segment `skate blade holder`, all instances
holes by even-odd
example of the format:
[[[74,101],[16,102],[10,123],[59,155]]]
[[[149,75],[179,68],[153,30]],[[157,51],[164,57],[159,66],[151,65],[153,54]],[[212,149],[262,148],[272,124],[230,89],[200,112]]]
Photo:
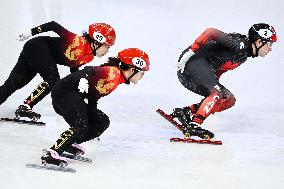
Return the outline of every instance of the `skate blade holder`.
[[[32,121],[35,122],[40,119],[39,118],[39,117],[34,117],[30,120]]]
[[[58,165],[56,165],[56,166],[64,168],[65,167],[69,164],[67,163],[62,162]],[[41,165],[42,166],[47,166],[48,164],[46,160],[42,160]]]
[[[190,143],[205,144],[220,145],[222,145],[222,142],[220,141],[204,140],[198,140],[190,138],[187,139],[183,138],[172,138],[171,137],[170,142],[177,142]]]
[[[35,116],[31,118],[30,117],[22,117],[23,118],[24,118],[25,121],[25,118],[27,119],[31,119],[28,121],[37,122],[40,118],[40,116]],[[14,120],[20,120],[21,116],[17,115],[14,117]]]
[[[195,139],[190,137],[193,137],[188,133],[183,134],[185,135],[183,139],[181,140],[188,141],[202,141],[206,142],[205,141],[211,142],[215,142],[217,141],[213,138],[215,137],[211,138],[210,137],[209,135],[204,135],[204,138],[200,139]],[[174,138],[169,139],[172,141],[176,141],[178,139]]]
[[[213,142],[215,141],[214,137],[212,138],[211,139],[209,135],[204,135],[204,138],[201,138],[201,140],[205,140]],[[190,134],[186,133],[184,137],[185,140],[191,139],[191,138]]]

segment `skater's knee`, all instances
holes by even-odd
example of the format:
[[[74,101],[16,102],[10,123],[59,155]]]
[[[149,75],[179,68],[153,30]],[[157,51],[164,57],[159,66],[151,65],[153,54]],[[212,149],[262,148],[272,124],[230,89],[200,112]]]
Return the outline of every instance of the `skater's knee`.
[[[89,118],[90,123],[92,128],[95,128],[93,132],[93,135],[96,137],[100,136],[110,125],[110,120],[108,116],[103,112],[100,110],[96,110],[96,112],[94,116],[95,117]]]
[[[103,121],[105,123],[109,125],[110,123],[109,117],[103,112],[102,111],[98,109],[97,112],[97,117],[98,119]]]
[[[230,96],[226,99],[224,100],[223,105],[225,109],[226,109],[230,108],[234,106],[236,101],[235,97],[233,95],[231,96]]]
[[[102,122],[101,126],[103,129],[104,132],[110,125],[110,121],[108,117],[105,119],[104,118],[103,124]]]
[[[223,105],[225,108],[229,108],[235,105],[236,99],[234,95],[227,89],[223,89],[222,92],[223,90],[222,95],[222,99],[221,101]]]
[[[226,101],[228,102],[225,102],[229,105],[227,105],[229,108],[235,105],[236,101],[236,98],[232,95],[230,96],[229,97]]]
[[[96,126],[96,128],[93,134],[93,138],[95,138],[101,136],[102,133],[106,131],[109,127],[110,123],[108,122],[103,122],[105,123],[101,123],[97,125],[94,125],[95,128]]]
[[[209,90],[211,91],[210,94],[211,96],[215,96],[216,100],[217,101],[221,101],[229,99],[233,102],[234,100],[235,102],[235,98],[233,94],[227,89],[221,85],[215,85],[213,89]]]
[[[94,134],[94,137],[98,137],[109,128],[110,124],[110,122],[103,122],[102,124],[102,122],[98,125],[94,127],[98,127],[97,128]]]
[[[89,119],[91,123],[91,124],[96,125],[101,125],[103,127],[108,127],[110,124],[110,120],[108,116],[103,112],[102,111],[97,109],[93,115],[90,115],[89,113]]]
[[[225,95],[221,100],[217,102],[214,108],[214,112],[220,112],[230,108],[235,105],[236,100],[234,96],[235,95]]]
[[[96,134],[98,135],[96,137],[100,136],[110,125],[110,120],[108,116],[103,112],[99,110],[99,111],[98,115],[99,113],[100,125],[99,123],[98,127],[99,128]]]

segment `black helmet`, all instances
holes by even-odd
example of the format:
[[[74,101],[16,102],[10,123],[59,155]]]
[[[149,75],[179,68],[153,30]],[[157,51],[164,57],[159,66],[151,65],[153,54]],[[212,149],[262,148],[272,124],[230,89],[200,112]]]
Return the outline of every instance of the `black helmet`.
[[[249,40],[252,42],[256,41],[257,39],[261,39],[262,41],[269,42],[276,42],[277,40],[277,36],[275,31],[273,27],[267,24],[263,23],[258,23],[260,24],[255,24],[249,29],[248,36]]]

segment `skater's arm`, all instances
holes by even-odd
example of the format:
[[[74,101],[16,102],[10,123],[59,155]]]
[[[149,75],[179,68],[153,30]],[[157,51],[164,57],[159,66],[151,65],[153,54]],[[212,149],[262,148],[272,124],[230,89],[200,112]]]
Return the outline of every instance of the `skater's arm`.
[[[210,43],[207,42],[213,41],[213,40],[218,43],[220,43],[232,50],[237,52],[243,50],[244,48],[243,38],[234,37],[231,35],[218,30],[213,28],[208,28],[196,39],[194,43],[185,50],[183,52],[179,58],[178,64],[176,65],[178,72],[179,70],[183,72],[185,64],[189,59],[192,56],[203,46]]]
[[[208,28],[199,36],[191,46],[191,50],[194,52],[196,52],[204,45],[209,41],[213,40],[217,42],[218,43],[220,43],[234,51],[238,51],[243,49],[243,44],[244,46],[243,40],[242,38],[234,37],[231,35],[218,30],[213,28]]]
[[[73,33],[69,31],[62,26],[56,22],[55,21],[51,21],[51,22],[46,23],[31,29],[31,31],[33,36],[37,34],[45,32],[52,31],[56,33],[63,39],[66,41],[72,41],[73,39],[76,34]]]

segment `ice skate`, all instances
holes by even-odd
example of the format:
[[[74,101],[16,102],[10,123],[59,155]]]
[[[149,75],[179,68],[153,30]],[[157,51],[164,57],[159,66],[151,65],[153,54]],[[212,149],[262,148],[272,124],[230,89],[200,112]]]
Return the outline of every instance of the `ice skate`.
[[[183,125],[187,127],[189,127],[189,124],[192,120],[193,114],[190,108],[189,107],[186,107],[182,108],[175,108],[171,114],[169,115],[173,118],[178,118],[178,119],[181,123]]]
[[[188,127],[187,128],[184,132],[185,138],[190,138],[192,136],[196,136],[202,139],[207,140],[213,140],[214,136],[214,134],[212,132],[205,129],[201,128],[199,124],[195,122],[190,122],[188,125],[190,126]]]
[[[33,121],[38,121],[36,120],[40,119],[41,115],[32,111],[32,109],[27,105],[20,105],[16,111],[15,113],[15,117],[16,115],[15,119],[20,119],[22,117],[27,117]]]
[[[43,165],[50,164],[56,165],[62,167],[64,167],[68,165],[68,162],[66,158],[62,157],[55,151],[51,149],[48,149],[45,154],[41,157],[42,163]]]
[[[66,152],[76,156],[81,156],[85,154],[85,149],[80,146],[79,144],[75,143],[73,144],[72,145],[67,147],[65,151]]]

